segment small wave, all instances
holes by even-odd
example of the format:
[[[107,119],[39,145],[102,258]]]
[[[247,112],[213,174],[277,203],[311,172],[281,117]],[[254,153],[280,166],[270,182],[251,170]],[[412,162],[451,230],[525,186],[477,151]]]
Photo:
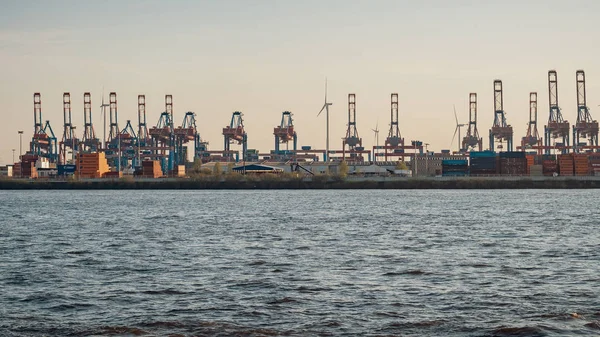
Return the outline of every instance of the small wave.
[[[292,303],[298,303],[298,301],[292,298],[288,297],[284,297],[284,298],[274,300],[274,301],[269,302],[267,303],[273,305],[275,304]]]
[[[257,261],[253,261],[247,264],[250,266],[257,266],[266,264],[267,262],[263,260],[255,260]]]
[[[328,291],[332,290],[331,288],[327,288],[323,287],[324,288],[318,287],[309,287],[301,286],[296,289],[296,290],[300,292],[307,293],[317,292]]]
[[[407,322],[401,322],[391,323],[389,326],[391,327],[404,329],[417,328],[421,328],[434,327],[439,326],[444,324],[446,322],[443,320],[425,320],[427,321]]]
[[[70,251],[66,252],[66,254],[73,255],[81,255],[88,254],[91,252],[87,250],[76,250],[74,251]]]
[[[100,332],[105,334],[116,335],[128,334],[136,336],[139,336],[148,334],[148,332],[144,330],[137,328],[133,327],[121,326],[115,326],[113,327],[107,326],[100,328]]]
[[[422,270],[418,269],[415,269],[413,270],[397,271],[393,272],[387,272],[382,275],[385,276],[390,277],[393,276],[412,275],[421,275],[428,274],[428,273]]]
[[[184,292],[173,289],[164,289],[162,290],[154,290],[142,291],[141,293],[145,294],[154,295],[183,295],[188,293],[186,292]]]
[[[591,321],[593,322],[586,323],[585,326],[592,329],[599,330],[600,330],[600,321]]]
[[[526,326],[524,327],[500,327],[495,329],[491,332],[492,336],[497,337],[519,336],[528,337],[547,336],[542,329],[538,327],[532,327]]]

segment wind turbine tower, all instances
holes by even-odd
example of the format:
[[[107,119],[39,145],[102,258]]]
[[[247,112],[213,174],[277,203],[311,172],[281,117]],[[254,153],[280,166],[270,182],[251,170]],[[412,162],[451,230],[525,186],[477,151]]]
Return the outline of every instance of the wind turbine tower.
[[[327,80],[326,78],[325,87],[325,99],[324,104],[322,108],[319,112],[317,116],[318,117],[323,111],[324,109],[326,112],[326,151],[324,157],[324,162],[328,162],[329,160],[329,106],[333,105],[332,104],[327,102]]]

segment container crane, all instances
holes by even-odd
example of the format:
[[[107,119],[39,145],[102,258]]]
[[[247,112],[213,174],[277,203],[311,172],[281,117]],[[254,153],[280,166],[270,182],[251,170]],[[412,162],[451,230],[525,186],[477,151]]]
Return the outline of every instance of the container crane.
[[[63,115],[64,119],[63,130],[63,134],[62,139],[59,145],[59,163],[63,165],[67,163],[67,149],[71,149],[71,162],[75,162],[75,151],[77,151],[79,146],[79,141],[75,135],[75,131],[72,122],[71,106],[70,93],[66,92],[63,95]]]
[[[289,141],[293,141],[293,155],[296,155],[297,147],[297,135],[294,129],[293,121],[292,117],[292,113],[288,111],[283,111],[280,125],[274,128],[275,146],[275,154],[279,156],[282,155],[287,158],[289,157],[290,153],[288,147]],[[284,154],[280,150],[280,144],[286,144],[286,149]]]
[[[364,150],[362,146],[362,140],[359,136],[356,125],[356,100],[355,95],[356,94],[352,93],[348,95],[348,120],[346,136],[343,140],[342,146],[343,148],[343,158],[345,161],[345,154],[347,150],[350,154],[350,159],[355,160],[359,159],[357,154]]]
[[[52,162],[56,162],[58,158],[57,140],[52,129],[49,120],[43,125],[41,103],[41,93],[34,93],[33,99],[34,103],[34,131],[31,143],[30,144],[30,150],[31,154],[47,158]]]
[[[550,154],[551,148],[552,148],[551,139],[555,139],[562,138],[562,142],[557,142],[553,147],[565,154],[568,150],[569,144],[569,122],[564,120],[559,105],[557,79],[557,72],[551,69],[548,73],[549,105],[549,118],[547,126],[545,126],[545,138],[544,136],[545,144],[546,154]]]
[[[503,108],[503,88],[501,80],[494,80],[494,123],[492,127],[489,131],[489,139],[490,145],[489,149],[493,151],[495,150],[494,141],[498,140],[498,148],[502,148],[502,143],[506,141],[507,147],[506,151],[513,151],[513,130],[512,126],[507,124],[506,119],[505,112]]]
[[[81,145],[82,149],[87,152],[97,152],[101,147],[100,140],[96,137],[95,132],[92,121],[91,102],[91,94],[87,91],[84,95],[84,130],[83,137]]]
[[[527,132],[526,136],[522,138],[521,143],[520,149],[524,151],[529,148],[530,149],[536,149],[539,155],[543,154],[542,153],[542,140],[539,135],[537,127],[537,92],[530,92],[529,109],[529,119]]]
[[[474,151],[482,151],[483,145],[482,139],[479,135],[477,127],[477,93],[469,93],[469,122],[467,132],[465,136],[462,141],[462,149],[469,152]]]
[[[585,74],[583,70],[578,70],[576,73],[577,95],[577,111],[578,115],[576,124],[573,128],[574,149],[577,153],[587,148],[599,150],[598,141],[599,125],[597,121],[592,119],[591,115],[587,106]],[[587,139],[587,143],[583,141]]]
[[[231,159],[232,153],[230,149],[230,145],[236,142],[242,146],[242,157],[245,162],[246,157],[247,147],[247,134],[244,129],[243,121],[242,117],[243,115],[241,112],[237,111],[233,112],[229,127],[228,125],[224,128],[222,133],[224,137],[224,154],[227,158]]]

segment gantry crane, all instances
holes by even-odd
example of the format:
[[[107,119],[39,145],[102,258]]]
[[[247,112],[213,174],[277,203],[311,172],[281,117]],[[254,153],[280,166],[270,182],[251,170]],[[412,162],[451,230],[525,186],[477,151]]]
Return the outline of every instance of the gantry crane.
[[[183,123],[175,130],[176,151],[179,155],[178,162],[179,165],[184,165],[187,161],[188,156],[186,144],[193,140],[194,143],[194,151],[193,155],[194,159],[201,158],[208,149],[208,142],[203,142],[197,129],[196,120],[196,113],[189,111],[184,115]]]
[[[66,92],[63,95],[63,115],[64,119],[63,130],[63,134],[62,139],[59,145],[59,163],[63,165],[67,163],[67,149],[71,149],[71,162],[75,162],[75,153],[78,149],[79,145],[79,142],[75,134],[74,128],[72,124],[71,103],[70,97],[70,93]]]
[[[536,149],[539,155],[543,154],[542,153],[542,140],[539,135],[537,127],[537,92],[530,92],[529,109],[529,119],[527,132],[526,136],[522,138],[521,142],[521,146],[519,147],[523,152],[527,149]]]
[[[294,129],[293,121],[292,117],[292,113],[288,111],[283,111],[280,125],[274,128],[275,146],[275,151],[276,155],[280,155],[280,144],[286,144],[286,151],[289,151],[288,147],[289,141],[293,141],[293,154],[296,155],[297,145],[297,135]],[[289,153],[285,153],[284,157],[289,157]]]
[[[58,158],[57,140],[55,136],[49,121],[47,121],[44,125],[42,121],[41,98],[40,93],[34,93],[33,99],[34,101],[34,131],[31,143],[30,144],[30,150],[31,154],[48,158],[50,162],[56,162]]]
[[[494,80],[494,123],[492,127],[489,131],[489,140],[490,144],[489,149],[494,152],[495,148],[495,141],[498,140],[498,148],[503,148],[502,142],[506,142],[507,146],[506,151],[513,151],[513,129],[511,125],[507,124],[506,119],[505,112],[503,108],[503,88],[501,80]]]
[[[84,95],[84,130],[83,137],[80,147],[81,145],[82,150],[88,152],[97,152],[101,148],[101,144],[100,140],[96,137],[95,132],[92,121],[91,102],[91,94],[87,91]]]
[[[146,114],[145,95],[141,94],[143,95],[138,95],[138,131],[137,135],[140,151],[145,150],[142,148],[150,147],[152,141],[148,131],[147,124]]]
[[[247,147],[247,134],[244,129],[243,120],[242,118],[243,114],[238,111],[233,112],[231,120],[229,125],[224,128],[222,133],[224,137],[224,156],[231,160],[233,154],[230,149],[230,145],[236,142],[242,146],[242,157],[245,162],[246,157]]]
[[[550,154],[551,148],[555,148],[565,154],[568,150],[569,144],[569,121],[564,120],[560,110],[558,97],[557,74],[556,70],[549,70],[548,75],[549,103],[549,117],[547,126],[545,126],[545,133],[544,137],[546,154]],[[555,139],[562,138],[562,142],[557,142],[552,147],[551,139],[557,140]]]
[[[577,120],[576,125],[573,126],[573,136],[574,142],[573,146],[576,153],[587,148],[599,150],[598,145],[598,141],[599,125],[597,121],[592,119],[591,115],[587,106],[585,74],[583,70],[577,70],[576,73],[577,95]],[[587,140],[587,142],[583,142],[583,140]]]
[[[479,135],[477,127],[477,93],[469,93],[469,121],[468,128],[466,136],[462,139],[462,149],[465,151],[475,151],[476,148],[478,151],[482,151],[483,145],[482,139]]]
[[[352,93],[348,95],[348,120],[346,137],[343,140],[342,146],[343,148],[343,159],[345,159],[345,154],[347,150],[350,154],[350,159],[355,160],[360,159],[357,152],[363,151],[362,144],[362,140],[359,136],[356,125],[356,100],[355,95],[356,94]]]
[[[385,146],[392,150],[396,149],[403,148],[405,143],[404,138],[402,138],[401,133],[399,127],[399,108],[398,93],[392,93],[391,96],[390,121],[390,128],[387,137],[385,141]],[[386,147],[385,154],[386,160],[387,162],[387,154],[388,150]]]

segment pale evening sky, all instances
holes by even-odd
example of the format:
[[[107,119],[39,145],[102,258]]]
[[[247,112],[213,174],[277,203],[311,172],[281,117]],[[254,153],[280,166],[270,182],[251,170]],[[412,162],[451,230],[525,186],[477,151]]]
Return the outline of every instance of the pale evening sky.
[[[331,149],[340,149],[347,125],[347,93],[356,93],[358,131],[367,149],[374,145],[373,127],[379,122],[381,145],[388,133],[390,92],[399,93],[401,134],[408,141],[416,139],[429,143],[432,150],[449,149],[455,125],[452,109],[455,103],[462,124],[468,122],[468,92],[479,93],[479,132],[488,147],[487,133],[493,121],[493,79],[503,79],[507,120],[515,128],[515,145],[526,132],[529,91],[539,92],[539,132],[548,117],[547,70],[558,70],[560,107],[566,120],[576,121],[575,70],[586,70],[588,101],[593,118],[600,119],[599,0],[560,1],[554,0],[487,1],[451,0],[409,1],[393,0],[219,1],[22,1],[2,0],[0,15],[0,95],[2,122],[0,126],[0,165],[12,162],[12,148],[19,149],[18,129],[24,129],[23,148],[27,150],[33,129],[33,92],[41,92],[43,117],[50,120],[58,139],[62,137],[62,92],[71,92],[74,123],[79,137],[83,129],[83,92],[91,91],[96,134],[102,136],[100,105],[102,87],[118,93],[119,123],[122,129],[127,119],[137,120],[137,94],[146,94],[148,125],[154,125],[164,108],[164,94],[173,94],[176,125],[181,123],[185,111],[196,111],[201,137],[210,142],[210,150],[223,149],[222,127],[228,124],[233,110],[243,111],[249,146],[266,153],[273,148],[273,127],[279,123],[282,111],[292,111],[300,145],[325,148],[325,119],[316,115],[322,106],[325,76],[329,79],[329,96],[331,103]]]

